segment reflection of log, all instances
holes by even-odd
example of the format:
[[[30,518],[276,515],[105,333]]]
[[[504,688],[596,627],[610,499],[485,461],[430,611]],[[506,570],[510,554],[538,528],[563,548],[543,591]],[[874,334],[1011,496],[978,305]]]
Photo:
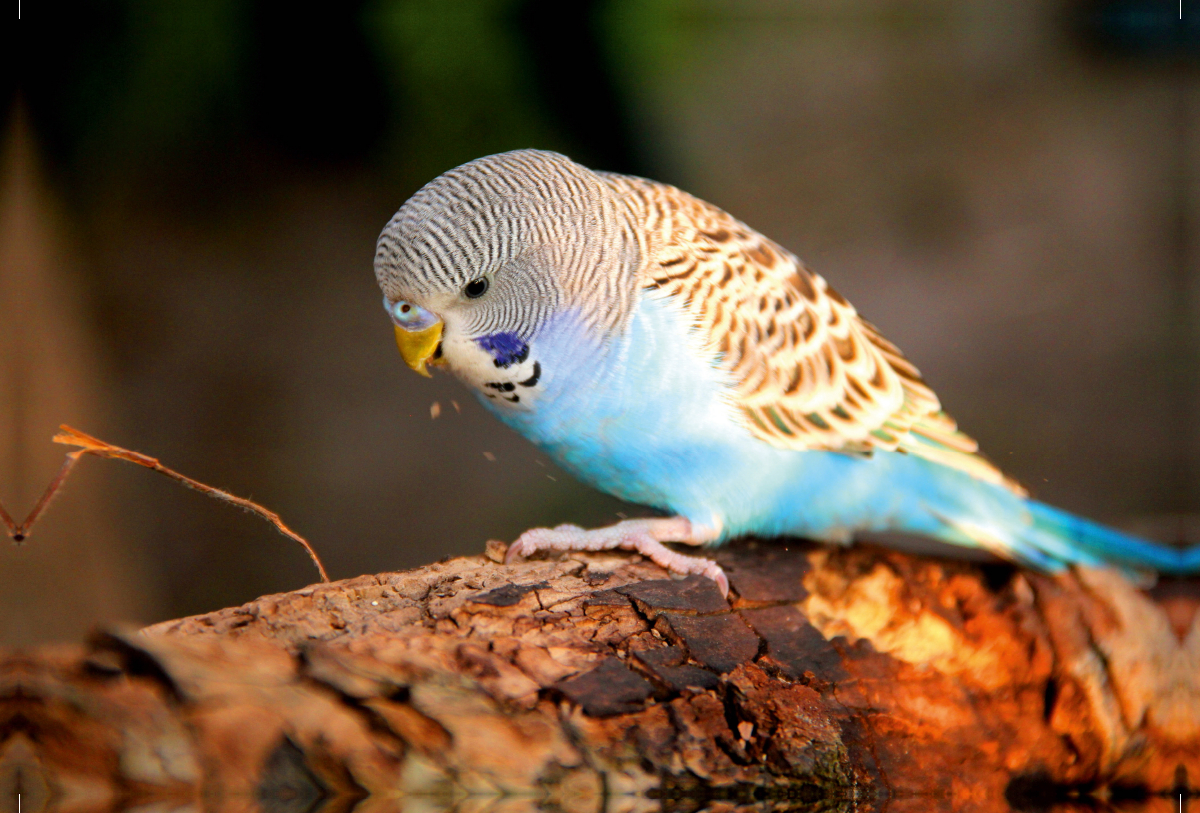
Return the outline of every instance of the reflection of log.
[[[308,588],[133,633],[98,635],[88,648],[54,648],[9,656],[0,673],[0,804],[9,805],[18,783],[28,812],[54,794],[67,809],[195,800],[217,809],[309,810],[314,801],[397,805],[396,794],[427,794],[444,803],[506,795],[574,811],[725,807],[737,802],[806,807],[851,802],[869,810],[886,798],[888,810],[1002,810],[1074,792],[1157,795],[1147,806],[1175,811],[1177,794],[1200,776],[1200,631],[1196,584],[1160,585],[1157,603],[1111,572],[1089,572],[1051,579],[1008,569],[933,561],[870,548],[839,550],[747,543],[719,553],[733,583],[732,607],[703,579],[674,580],[635,556],[591,555],[505,566],[481,556]]]

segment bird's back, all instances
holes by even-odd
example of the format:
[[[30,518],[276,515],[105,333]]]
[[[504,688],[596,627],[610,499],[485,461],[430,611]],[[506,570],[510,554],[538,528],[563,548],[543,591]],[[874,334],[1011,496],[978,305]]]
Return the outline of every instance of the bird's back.
[[[829,284],[788,251],[720,209],[674,187],[636,177],[601,173],[641,226],[643,261],[639,282],[644,290],[655,290],[681,304],[718,365],[729,374],[740,418],[755,437],[780,448],[866,454],[881,450],[914,454],[1023,494],[1023,490],[979,453],[977,442],[960,431],[913,364]]]

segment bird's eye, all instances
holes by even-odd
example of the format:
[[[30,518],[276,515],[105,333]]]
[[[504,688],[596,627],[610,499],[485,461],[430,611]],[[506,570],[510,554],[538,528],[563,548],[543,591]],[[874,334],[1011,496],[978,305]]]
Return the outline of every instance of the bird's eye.
[[[469,282],[463,290],[466,297],[473,299],[481,297],[488,289],[489,283],[486,278],[479,278]]]
[[[409,325],[420,318],[420,312],[418,308],[405,301],[399,301],[388,305],[393,318],[398,324]]]

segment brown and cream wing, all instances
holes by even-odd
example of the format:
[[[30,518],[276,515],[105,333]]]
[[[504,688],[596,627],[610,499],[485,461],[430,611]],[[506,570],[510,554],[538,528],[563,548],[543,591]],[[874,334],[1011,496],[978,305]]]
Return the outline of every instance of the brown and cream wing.
[[[915,367],[820,276],[808,270],[797,257],[715,207],[674,188],[642,180],[609,176],[645,218],[651,262],[645,266],[642,284],[678,298],[735,382],[735,400],[751,433],[779,447],[866,453],[876,449],[909,452],[958,468],[986,480],[1020,489],[977,452],[977,442],[959,431]]]

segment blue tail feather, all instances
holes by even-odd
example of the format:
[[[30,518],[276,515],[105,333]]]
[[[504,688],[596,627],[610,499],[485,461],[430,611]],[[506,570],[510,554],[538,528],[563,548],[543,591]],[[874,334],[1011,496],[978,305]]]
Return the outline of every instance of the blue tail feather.
[[[1026,540],[1066,564],[1077,564],[1093,566],[1105,564],[1155,570],[1164,574],[1183,575],[1200,573],[1200,546],[1186,550],[1174,548],[1132,536],[1035,501],[1028,501],[1027,506],[1034,520],[1025,536]]]
[[[833,453],[809,452],[782,480],[787,484],[768,499],[770,524],[764,522],[763,500],[747,500],[730,507],[750,506],[741,516],[727,511],[727,530],[732,533],[791,534],[824,538],[829,528],[877,532],[895,531],[929,536],[952,544],[980,548],[1050,574],[1073,565],[1092,567],[1112,566],[1132,571],[1153,571],[1170,575],[1200,574],[1200,547],[1178,548],[1133,536],[1017,494],[1003,486],[978,480],[967,473],[907,454],[877,453],[868,459]],[[753,473],[747,473],[742,481],[752,483]]]
[[[1200,573],[1200,545],[1195,545],[1179,552],[1183,561],[1183,568],[1182,575],[1196,574]]]

